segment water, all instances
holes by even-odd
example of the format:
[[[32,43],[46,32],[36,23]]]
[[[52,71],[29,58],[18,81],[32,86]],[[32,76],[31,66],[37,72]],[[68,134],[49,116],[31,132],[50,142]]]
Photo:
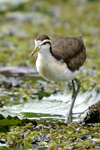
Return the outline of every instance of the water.
[[[45,97],[41,100],[36,100],[38,99],[31,101],[27,101],[23,103],[19,102],[15,104],[15,102],[9,102],[5,107],[4,105],[3,110],[2,114],[5,116],[8,116],[9,113],[11,116],[15,116],[16,115],[20,118],[26,118],[26,117],[30,119],[43,120],[41,119],[52,120],[65,119],[65,117],[69,110],[71,102],[71,94],[63,93],[65,94],[54,94],[48,97]],[[73,110],[73,113],[77,113],[75,114],[74,115],[74,120],[72,121],[82,121],[83,117],[85,117],[86,113],[86,112],[81,115],[80,116],[80,113],[85,111],[86,109],[100,100],[100,94],[96,94],[98,93],[94,90],[93,91],[84,93],[79,93],[75,102]],[[77,114],[78,112],[79,114]]]

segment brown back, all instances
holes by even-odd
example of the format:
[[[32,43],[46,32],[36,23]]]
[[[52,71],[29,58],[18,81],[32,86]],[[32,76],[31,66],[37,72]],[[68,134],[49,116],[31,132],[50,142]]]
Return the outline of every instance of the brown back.
[[[70,70],[74,72],[75,70],[79,70],[79,69],[83,64],[85,62],[86,56],[86,52],[83,40],[81,35],[78,37],[60,37],[52,39],[51,40],[51,44],[53,56],[54,55],[58,57],[61,57],[63,60],[67,65]]]

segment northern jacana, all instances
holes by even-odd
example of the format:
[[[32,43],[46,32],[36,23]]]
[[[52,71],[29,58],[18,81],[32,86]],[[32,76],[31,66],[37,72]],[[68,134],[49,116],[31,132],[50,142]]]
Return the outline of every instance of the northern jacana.
[[[36,65],[37,69],[41,76],[47,80],[54,81],[67,81],[71,80],[72,82],[73,91],[72,98],[72,102],[70,107],[69,112],[66,117],[65,121],[69,124],[72,120],[72,111],[74,104],[76,98],[80,88],[81,82],[75,77],[79,74],[81,66],[84,64],[86,57],[86,52],[83,39],[81,35],[80,35],[77,37],[59,37],[51,39],[46,35],[39,35],[35,40],[35,49],[32,51],[31,56],[38,52],[38,56],[37,58]],[[75,89],[74,81],[75,82],[77,83],[77,89]]]

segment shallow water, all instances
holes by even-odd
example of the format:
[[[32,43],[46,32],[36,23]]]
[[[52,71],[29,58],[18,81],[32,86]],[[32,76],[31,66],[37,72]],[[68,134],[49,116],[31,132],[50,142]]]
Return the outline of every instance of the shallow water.
[[[32,101],[20,102],[16,101],[11,101],[7,104],[3,108],[2,114],[5,116],[8,116],[9,113],[12,116],[16,116],[16,115],[20,118],[26,118],[26,117],[30,119],[35,119],[40,121],[41,120],[48,120],[48,121],[61,119],[65,119],[66,114],[67,114],[70,107],[71,99],[71,94],[63,93],[65,94],[54,94],[48,97],[43,97],[43,99],[41,100],[37,100],[37,99]],[[74,116],[73,114],[74,120],[72,121],[82,121],[83,117],[85,117],[87,111],[85,112],[84,111],[88,109],[88,107],[94,104],[100,100],[100,94],[96,94],[98,93],[94,90],[90,92],[82,93],[80,92],[78,96],[77,97],[73,110]],[[81,114],[79,113],[84,112],[83,114]],[[79,114],[77,114],[78,112]]]

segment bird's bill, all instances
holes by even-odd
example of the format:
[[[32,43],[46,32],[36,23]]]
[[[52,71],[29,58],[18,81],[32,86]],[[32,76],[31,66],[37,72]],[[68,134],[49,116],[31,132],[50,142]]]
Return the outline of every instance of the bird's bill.
[[[31,56],[33,56],[40,48],[41,47],[37,47],[31,52]]]

